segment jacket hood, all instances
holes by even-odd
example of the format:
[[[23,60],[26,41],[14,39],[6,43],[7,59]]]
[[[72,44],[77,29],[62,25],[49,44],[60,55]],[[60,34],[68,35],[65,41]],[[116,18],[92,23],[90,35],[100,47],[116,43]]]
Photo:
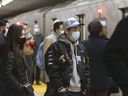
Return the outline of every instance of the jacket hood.
[[[59,41],[70,44],[74,45],[78,45],[79,43],[78,39],[76,42],[72,42],[67,38],[65,34],[64,35],[60,35],[58,38],[58,42]]]

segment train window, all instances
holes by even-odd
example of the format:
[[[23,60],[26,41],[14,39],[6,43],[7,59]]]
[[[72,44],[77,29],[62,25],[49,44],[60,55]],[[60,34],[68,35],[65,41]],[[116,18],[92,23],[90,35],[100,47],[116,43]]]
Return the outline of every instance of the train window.
[[[80,23],[84,25],[85,19],[85,14],[79,14],[75,16],[79,17],[78,18]],[[81,33],[79,41],[80,39],[80,41],[84,39],[85,33],[84,35],[85,31],[85,27],[83,26],[81,26],[80,31]]]
[[[101,23],[104,28],[105,26],[106,28],[107,24],[106,20],[100,20]]]
[[[53,22],[58,19],[54,17],[55,18],[51,18]]]
[[[107,36],[108,32],[107,31],[107,21],[106,17],[102,17],[98,18],[94,18],[94,20],[99,20],[101,23],[103,27],[103,32],[102,30],[101,34]]]
[[[99,18],[94,18],[94,20],[99,20],[101,23],[103,27],[107,28],[107,21],[106,17],[101,17]]]
[[[128,16],[128,12],[125,12],[124,16],[126,16],[124,17]]]
[[[128,17],[128,7],[124,7],[126,8],[118,8],[121,10],[122,14],[122,18],[126,17],[127,15]]]

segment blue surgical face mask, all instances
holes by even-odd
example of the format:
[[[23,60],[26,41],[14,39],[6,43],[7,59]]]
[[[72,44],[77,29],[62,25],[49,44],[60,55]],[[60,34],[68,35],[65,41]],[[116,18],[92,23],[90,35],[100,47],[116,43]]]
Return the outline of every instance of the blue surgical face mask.
[[[80,36],[80,32],[78,31],[74,32],[72,32],[71,36],[69,38],[73,41],[74,41],[78,40]]]

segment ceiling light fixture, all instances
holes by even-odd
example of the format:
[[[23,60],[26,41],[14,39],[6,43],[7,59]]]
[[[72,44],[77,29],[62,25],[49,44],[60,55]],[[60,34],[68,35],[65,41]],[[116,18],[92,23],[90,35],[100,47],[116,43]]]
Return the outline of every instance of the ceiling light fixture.
[[[0,7],[1,7],[5,6],[15,0],[0,0]]]

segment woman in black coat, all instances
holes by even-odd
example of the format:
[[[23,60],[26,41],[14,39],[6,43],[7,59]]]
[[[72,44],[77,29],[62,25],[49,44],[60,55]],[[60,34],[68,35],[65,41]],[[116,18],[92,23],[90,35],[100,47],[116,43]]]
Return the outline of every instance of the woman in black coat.
[[[98,21],[92,21],[88,26],[88,30],[90,33],[89,39],[84,41],[82,41],[82,42],[87,50],[89,58],[89,62],[91,75],[90,74],[91,78],[91,85],[90,90],[88,96],[108,96],[109,82],[107,71],[104,64],[102,59],[102,55],[104,50],[104,48],[108,40],[106,40],[101,37],[100,36],[100,32],[101,32],[103,28],[100,22]]]
[[[3,71],[5,83],[6,84],[5,88],[5,92],[4,96],[30,96],[34,96],[33,92],[31,92],[31,95],[28,94],[28,92],[25,87],[25,83],[26,85],[29,81],[28,82],[27,68],[25,64],[25,61],[22,53],[23,43],[24,45],[25,38],[23,38],[23,26],[14,24],[10,26],[7,36],[6,41],[6,53],[7,51],[6,55],[7,59],[6,57],[6,63],[3,68],[5,69]],[[32,87],[31,88],[32,90]]]

